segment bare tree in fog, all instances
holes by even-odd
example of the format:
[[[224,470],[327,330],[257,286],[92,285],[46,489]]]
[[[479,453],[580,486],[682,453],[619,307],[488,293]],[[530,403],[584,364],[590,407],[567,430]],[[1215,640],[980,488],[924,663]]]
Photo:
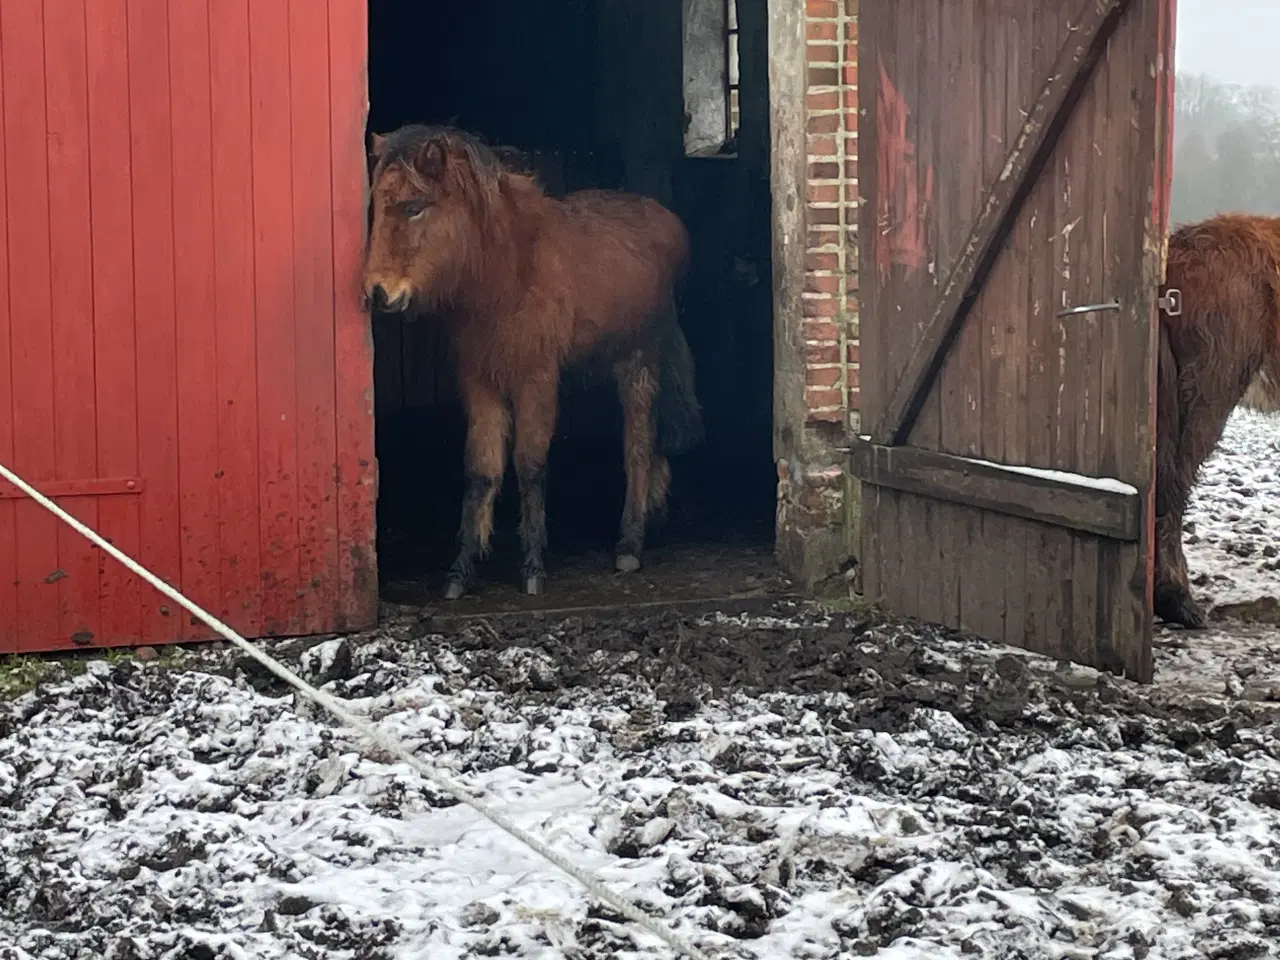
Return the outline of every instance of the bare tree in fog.
[[[1231,85],[1202,74],[1180,74],[1177,78],[1175,104],[1175,158],[1171,217],[1173,224],[1202,219],[1218,212],[1241,211],[1280,215],[1280,94],[1273,87]]]

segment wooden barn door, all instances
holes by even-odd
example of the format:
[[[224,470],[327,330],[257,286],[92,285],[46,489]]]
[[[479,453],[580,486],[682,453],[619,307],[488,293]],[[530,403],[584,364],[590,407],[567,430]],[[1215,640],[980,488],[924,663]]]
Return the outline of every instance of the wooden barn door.
[[[0,460],[218,616],[250,636],[323,632],[371,624],[376,615],[371,344],[356,287],[364,235],[365,0],[0,0]],[[205,635],[188,616],[14,490],[0,489],[0,652],[94,645],[166,642]]]
[[[853,472],[863,481],[862,580],[866,594],[889,609],[1145,681],[1151,680],[1155,329],[1167,213],[1173,0],[898,0],[863,5],[860,15],[861,318],[864,433],[852,445]]]

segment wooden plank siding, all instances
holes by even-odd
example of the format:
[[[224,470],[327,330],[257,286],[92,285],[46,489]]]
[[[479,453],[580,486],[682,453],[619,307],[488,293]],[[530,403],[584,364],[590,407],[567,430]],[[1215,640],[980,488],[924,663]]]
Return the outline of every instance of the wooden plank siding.
[[[1158,170],[1167,134],[1157,92],[1172,68],[1169,0],[1129,0],[1070,109],[1024,189],[1017,191],[1017,138],[1031,135],[1037,99],[1059,97],[1066,55],[1108,3],[1041,4],[1028,0],[903,0],[862,10],[860,94],[868,115],[861,131],[863,419],[879,444],[903,443],[920,451],[1120,481],[1137,491],[1136,501],[1121,505],[1114,490],[1098,492],[1114,514],[1110,527],[1000,509],[868,483],[863,497],[863,590],[886,607],[1030,649],[1149,680],[1151,676],[1151,500],[1154,478],[1155,263],[1164,226]],[[975,269],[974,226],[1003,201],[1010,213],[1006,229],[995,236],[985,275]],[[937,345],[957,307],[962,311],[935,381],[927,379],[929,336]],[[1063,309],[1119,299],[1121,309],[1061,317]],[[967,276],[978,280],[970,291],[946,289],[948,279]]]
[[[357,289],[365,226],[366,2],[355,0],[0,0],[0,377],[0,459],[125,551],[248,636],[303,634],[369,626],[376,617],[372,379],[372,341]],[[0,653],[202,639],[208,632],[34,504],[0,490]]]

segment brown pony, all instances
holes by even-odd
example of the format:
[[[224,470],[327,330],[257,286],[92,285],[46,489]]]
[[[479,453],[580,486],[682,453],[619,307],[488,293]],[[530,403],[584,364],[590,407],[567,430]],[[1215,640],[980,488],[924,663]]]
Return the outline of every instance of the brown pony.
[[[518,168],[518,154],[500,156],[473,136],[453,128],[410,125],[373,139],[372,222],[363,288],[370,307],[389,312],[438,314],[448,326],[457,363],[457,380],[467,419],[466,472],[459,551],[446,579],[445,598],[461,598],[473,583],[477,561],[487,552],[493,525],[494,504],[507,464],[509,438],[514,425],[514,458],[520,491],[523,588],[533,596],[545,590],[545,465],[557,418],[561,372],[571,365],[609,366],[615,379],[623,408],[626,494],[615,568],[625,573],[639,569],[648,519],[664,512],[670,480],[669,456],[698,444],[704,431],[694,388],[694,362],[676,316],[675,287],[688,261],[688,233],[675,215],[651,199],[615,191],[583,190],[558,200],[547,195],[533,177]]]
[[[1264,410],[1280,407],[1280,217],[1225,214],[1177,228],[1170,236],[1165,287],[1181,290],[1182,312],[1175,316],[1160,314],[1157,399],[1157,546],[1155,612],[1164,621],[1198,629],[1207,623],[1206,613],[1191,595],[1182,540],[1183,516],[1201,466],[1218,444],[1231,411],[1241,403]]]

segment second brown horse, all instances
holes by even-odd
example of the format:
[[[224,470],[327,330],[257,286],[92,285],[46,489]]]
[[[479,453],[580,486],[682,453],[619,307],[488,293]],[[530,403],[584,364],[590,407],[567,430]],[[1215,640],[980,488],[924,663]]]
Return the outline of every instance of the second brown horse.
[[[695,392],[693,359],[676,316],[675,287],[687,265],[688,237],[681,220],[654,200],[621,192],[587,189],[558,200],[472,135],[453,128],[412,125],[373,139],[372,225],[364,278],[365,298],[377,311],[435,313],[447,323],[456,356],[458,384],[467,419],[466,477],[459,550],[446,580],[445,597],[459,599],[473,584],[477,561],[487,552],[510,442],[520,490],[523,589],[535,596],[545,590],[545,492],[547,455],[557,421],[561,371],[585,363],[610,365],[623,408],[626,491],[615,569],[628,573],[640,567],[648,519],[664,510],[671,476],[667,456],[690,448],[702,440],[703,423]]]
[[[1182,539],[1184,512],[1201,466],[1218,444],[1230,414],[1243,400],[1246,406],[1275,410],[1280,404],[1280,217],[1226,214],[1176,228],[1169,238],[1166,287],[1181,290],[1183,307],[1180,315],[1160,317],[1157,395],[1157,554],[1154,601],[1156,614],[1166,621],[1196,628],[1206,624],[1206,613],[1191,595]]]

